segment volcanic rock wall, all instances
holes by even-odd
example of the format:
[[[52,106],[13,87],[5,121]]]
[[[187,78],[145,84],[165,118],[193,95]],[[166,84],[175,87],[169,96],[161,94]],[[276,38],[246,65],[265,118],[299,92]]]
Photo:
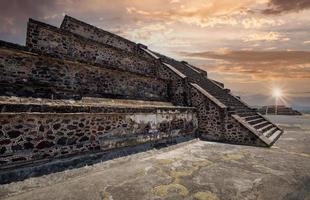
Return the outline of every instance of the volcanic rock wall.
[[[61,29],[66,30],[71,32],[82,36],[99,42],[103,44],[105,44],[124,50],[132,53],[136,53],[141,50],[138,48],[137,44],[133,42],[121,37],[103,30],[96,27],[90,25],[86,23],[73,18],[69,16],[65,16],[63,21],[61,25]]]
[[[88,39],[64,30],[30,19],[28,23],[27,36],[26,44],[31,50],[52,55],[59,58],[64,58],[94,65],[104,65],[113,68],[120,69],[145,75],[156,76],[156,65],[149,59],[138,57],[129,52],[123,51],[112,46],[96,42],[94,40]]]
[[[0,68],[2,72],[0,73],[1,86],[0,93],[3,95],[27,96],[49,98],[79,98],[83,96],[122,98],[133,99],[158,100],[166,100],[168,87],[167,83],[163,80],[122,71],[114,70],[107,68],[92,66],[75,62],[61,60],[23,51],[17,51],[14,49],[8,49],[0,48]]]
[[[11,165],[25,164],[46,159],[53,159],[61,157],[83,153],[89,153],[97,151],[103,151],[146,143],[159,141],[165,139],[172,139],[176,137],[193,135],[197,125],[195,121],[195,115],[192,110],[162,111],[160,109],[152,113],[52,113],[0,113],[0,124],[1,128],[0,135],[0,168],[5,168]]]

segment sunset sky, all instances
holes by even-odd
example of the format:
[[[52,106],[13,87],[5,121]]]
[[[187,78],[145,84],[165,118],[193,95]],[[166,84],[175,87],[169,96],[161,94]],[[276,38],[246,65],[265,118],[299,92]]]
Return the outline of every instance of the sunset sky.
[[[199,67],[208,71],[210,77],[222,82],[235,93],[239,95],[251,105],[273,104],[274,100],[271,96],[273,88],[281,88],[285,96],[286,104],[298,107],[310,107],[310,0],[53,0],[0,0],[1,9],[0,16],[0,39],[21,44],[25,44],[26,24],[29,17],[33,18],[59,27],[63,17],[66,14],[125,37],[131,40],[145,44],[151,49],[180,60],[185,60]]]

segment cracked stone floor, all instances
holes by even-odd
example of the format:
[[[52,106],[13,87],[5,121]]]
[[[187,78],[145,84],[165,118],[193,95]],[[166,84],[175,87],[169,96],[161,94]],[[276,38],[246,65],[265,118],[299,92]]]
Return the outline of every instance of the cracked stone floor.
[[[136,199],[205,199],[209,200],[244,199],[274,200],[281,199],[310,199],[310,115],[289,117],[281,116],[269,117],[285,129],[285,133],[272,148],[262,148],[233,145],[195,140],[190,141],[158,150],[153,150],[132,155],[77,169],[73,169],[0,186],[0,199],[42,199],[46,200],[55,199],[109,199],[113,200]]]

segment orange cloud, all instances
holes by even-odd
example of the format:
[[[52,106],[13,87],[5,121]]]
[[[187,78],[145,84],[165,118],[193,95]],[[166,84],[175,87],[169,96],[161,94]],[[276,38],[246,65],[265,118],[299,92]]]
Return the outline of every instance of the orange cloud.
[[[246,18],[241,22],[245,29],[246,28],[262,28],[264,26],[279,26],[284,24],[285,22],[282,20],[276,20],[268,18],[256,17],[248,17],[250,18]]]
[[[284,36],[284,35],[277,32],[262,32],[260,33],[255,33],[248,36],[248,37],[244,39],[245,42],[268,41],[287,41],[291,39],[289,38]]]
[[[250,77],[253,80],[266,80],[289,79],[310,79],[310,51],[236,51],[227,50],[219,52],[210,52],[188,53],[182,52],[181,55],[194,59],[196,58],[216,61],[212,64],[204,64],[200,67],[202,67],[212,72],[232,74],[242,75]]]
[[[157,20],[179,22],[184,22],[189,24],[193,24],[198,26],[203,27],[219,25],[235,25],[243,23],[237,16],[241,14],[241,12],[245,12],[245,8],[254,4],[258,1],[254,0],[241,0],[237,1],[223,0],[219,1],[215,0],[206,1],[202,0],[198,0],[192,1],[188,0],[178,1],[177,6],[172,6],[167,9],[159,9],[154,11],[154,9],[150,9],[150,7],[140,6],[140,9],[136,7],[128,7],[127,9],[128,13],[133,14],[143,15],[143,16],[153,20]]]

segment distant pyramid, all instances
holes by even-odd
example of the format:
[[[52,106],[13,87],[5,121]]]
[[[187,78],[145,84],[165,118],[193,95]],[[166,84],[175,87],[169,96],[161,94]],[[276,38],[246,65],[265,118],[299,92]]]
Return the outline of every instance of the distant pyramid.
[[[268,105],[270,106],[264,106],[259,109],[259,111],[261,114],[278,115],[302,115],[302,113],[298,111],[293,109],[293,108],[285,106],[286,105],[276,105],[278,106],[272,105]]]

